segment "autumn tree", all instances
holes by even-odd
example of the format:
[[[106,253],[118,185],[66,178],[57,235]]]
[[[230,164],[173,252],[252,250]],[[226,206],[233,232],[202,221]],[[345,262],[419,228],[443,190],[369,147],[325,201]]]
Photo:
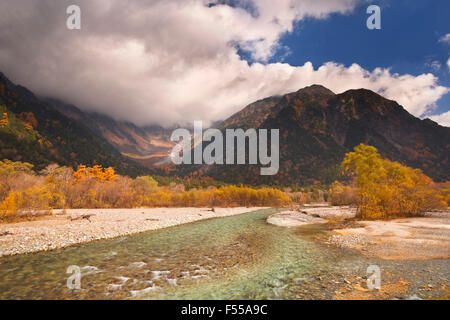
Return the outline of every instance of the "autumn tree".
[[[38,123],[33,113],[31,112],[22,112],[21,114],[20,112],[19,118],[24,122],[27,129],[30,128],[30,130],[37,127],[38,125]]]
[[[150,194],[156,192],[158,188],[158,184],[156,180],[154,180],[154,178],[150,176],[142,176],[135,179],[132,184],[133,189],[140,194]]]
[[[421,170],[408,167],[397,162],[393,162],[382,158],[375,147],[362,144],[354,148],[354,151],[347,154],[342,164],[346,171],[354,177],[358,190],[358,202],[360,210],[360,217],[366,219],[383,219],[402,216],[416,216],[426,211],[444,205],[433,188],[434,184],[430,178],[423,174]]]
[[[113,181],[118,177],[115,173],[115,171],[112,167],[106,168],[104,168],[100,165],[96,165],[92,167],[88,167],[84,165],[80,165],[77,171],[73,174],[76,180],[80,181],[91,178],[94,179],[101,181]]]
[[[9,125],[9,122],[8,115],[5,111],[2,116],[2,119],[0,121],[0,127],[3,128]]]
[[[279,207],[291,204],[292,200],[288,195],[280,190],[266,187],[257,189],[241,186],[227,185],[218,188],[214,186],[197,187],[186,190],[183,184],[174,182],[166,186],[158,186],[158,182],[151,176],[142,176],[135,179],[128,177],[116,175],[113,168],[104,168],[99,165],[91,167],[80,165],[76,171],[69,167],[61,167],[55,163],[36,173],[31,164],[6,160],[0,162],[0,222],[10,222],[43,214],[51,213],[52,209],[75,208],[122,208],[145,207],[210,207],[261,206],[268,206]],[[201,185],[207,182],[202,180]]]
[[[342,206],[343,205],[352,205],[357,204],[357,190],[356,188],[352,186],[344,185],[337,181],[332,184],[330,191],[330,196],[329,201],[330,201],[332,205]]]
[[[24,188],[27,184],[31,183],[30,179],[26,178],[33,175],[32,169],[34,165],[27,163],[20,162],[16,162],[6,159],[0,162],[0,201],[6,197],[10,191]]]

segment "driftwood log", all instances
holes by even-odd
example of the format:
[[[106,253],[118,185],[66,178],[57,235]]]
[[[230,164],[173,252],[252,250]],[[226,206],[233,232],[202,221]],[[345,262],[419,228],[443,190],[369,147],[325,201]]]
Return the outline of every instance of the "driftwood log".
[[[71,221],[84,220],[89,220],[87,221],[91,222],[90,218],[95,215],[81,215],[83,216],[72,218],[71,217]]]

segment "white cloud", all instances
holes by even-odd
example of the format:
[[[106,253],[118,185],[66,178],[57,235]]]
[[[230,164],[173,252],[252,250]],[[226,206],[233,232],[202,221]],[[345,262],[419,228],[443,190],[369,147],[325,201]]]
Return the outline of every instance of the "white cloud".
[[[447,34],[443,36],[439,39],[439,42],[448,43],[450,43],[450,33],[448,34]]]
[[[441,64],[439,61],[436,60],[426,63],[426,66],[436,72],[440,70],[442,65]]]
[[[450,111],[446,112],[442,114],[428,117],[430,118],[430,119],[440,124],[440,125],[450,127]]]
[[[449,90],[437,84],[437,78],[430,73],[417,76],[392,74],[389,69],[376,69],[370,72],[355,64],[349,67],[331,62],[314,69],[311,63],[296,67],[281,63],[263,64],[277,50],[279,38],[283,33],[292,31],[294,22],[309,17],[321,19],[332,13],[348,13],[357,5],[358,0],[278,0],[261,0],[254,2],[252,11],[226,5],[206,6],[204,0],[161,0],[129,1],[114,0],[78,1],[82,9],[82,31],[70,31],[65,28],[65,7],[72,3],[68,0],[55,1],[49,0],[17,0],[0,2],[0,69],[14,80],[41,94],[60,98],[87,109],[107,113],[117,118],[132,121],[139,125],[158,123],[166,125],[203,120],[217,120],[226,118],[249,103],[268,96],[287,93],[315,83],[324,85],[337,92],[364,87],[381,93],[388,98],[396,100],[415,116],[430,112],[436,101]],[[252,57],[263,62],[250,65],[239,57],[237,46],[249,50]],[[252,0],[237,0],[248,4]]]
[[[443,36],[439,39],[439,42],[446,43],[446,44],[450,44],[450,33],[448,34],[447,34]],[[450,72],[450,57],[447,61],[447,65]]]

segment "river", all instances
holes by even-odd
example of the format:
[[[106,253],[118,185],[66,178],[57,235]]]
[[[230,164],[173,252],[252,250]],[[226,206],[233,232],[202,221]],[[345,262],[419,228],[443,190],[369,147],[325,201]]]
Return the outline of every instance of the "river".
[[[367,268],[372,264],[381,268],[382,283],[401,281],[409,283],[408,288],[393,294],[390,298],[407,298],[416,294],[423,298],[436,297],[432,291],[426,289],[428,285],[435,288],[447,283],[450,275],[448,260],[402,261],[389,261],[365,257],[355,250],[342,249],[326,245],[324,241],[328,232],[324,226],[312,226],[293,229],[285,229],[267,224],[265,220],[276,209],[268,209],[231,217],[203,221],[111,240],[104,240],[48,252],[0,258],[0,299],[334,299],[339,293],[357,285],[363,286],[368,275]],[[73,275],[66,272],[71,265],[81,269],[80,289],[68,289],[67,279]]]

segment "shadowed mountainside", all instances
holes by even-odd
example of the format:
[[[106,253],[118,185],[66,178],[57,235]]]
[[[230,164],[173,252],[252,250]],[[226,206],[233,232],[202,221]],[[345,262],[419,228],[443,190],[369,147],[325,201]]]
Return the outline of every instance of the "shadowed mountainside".
[[[37,97],[29,90],[13,83],[0,72],[0,106],[2,110],[2,116],[8,118],[8,124],[0,129],[0,159],[6,158],[16,161],[30,162],[40,169],[51,163],[76,167],[80,164],[91,165],[100,164],[104,166],[112,166],[120,173],[134,176],[146,172],[145,168],[121,155],[108,141],[87,127],[80,121],[67,117],[52,106],[46,101]]]

